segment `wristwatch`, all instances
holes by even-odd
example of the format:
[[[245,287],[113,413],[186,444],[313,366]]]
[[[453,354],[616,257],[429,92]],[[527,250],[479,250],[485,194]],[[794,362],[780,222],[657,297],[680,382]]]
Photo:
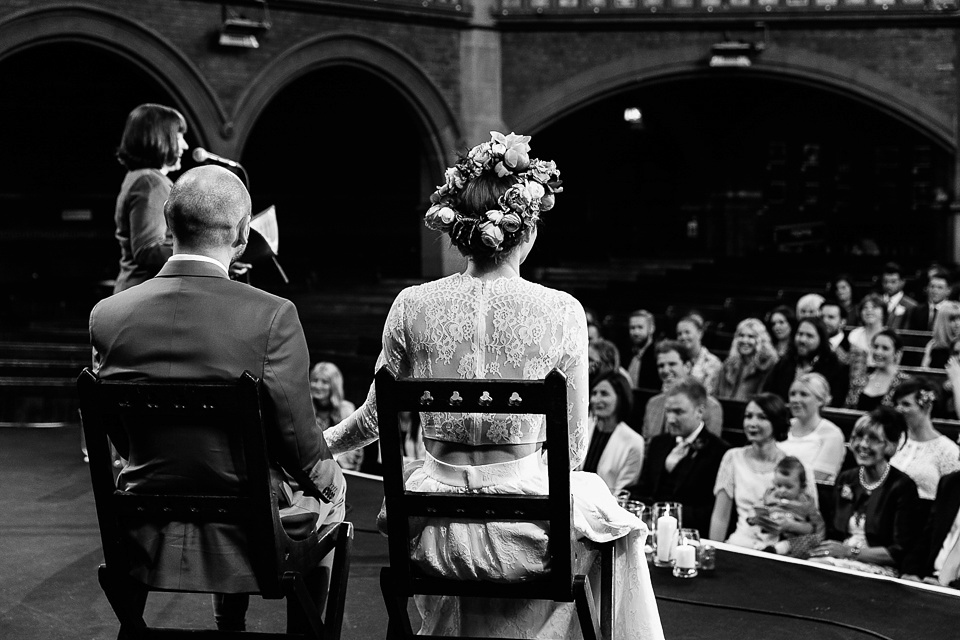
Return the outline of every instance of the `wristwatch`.
[[[859,546],[855,546],[857,547],[851,547],[850,550],[850,557],[855,558],[853,559],[858,559],[861,552],[861,547]]]

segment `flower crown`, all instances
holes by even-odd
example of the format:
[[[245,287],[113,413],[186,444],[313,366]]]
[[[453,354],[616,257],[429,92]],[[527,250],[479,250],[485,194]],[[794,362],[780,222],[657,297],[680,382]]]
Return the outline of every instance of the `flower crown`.
[[[479,232],[482,243],[493,251],[498,252],[516,245],[524,229],[535,227],[541,213],[552,209],[555,203],[555,194],[563,192],[555,162],[529,158],[529,137],[513,133],[506,135],[492,130],[490,141],[475,146],[454,166],[446,169],[443,183],[430,197],[432,205],[425,215],[425,225],[434,230],[450,233],[452,240],[464,246],[470,246],[474,234]],[[519,179],[498,200],[499,208],[489,210],[478,218],[461,214],[458,210],[462,193],[468,182],[491,170],[500,178],[512,175]]]

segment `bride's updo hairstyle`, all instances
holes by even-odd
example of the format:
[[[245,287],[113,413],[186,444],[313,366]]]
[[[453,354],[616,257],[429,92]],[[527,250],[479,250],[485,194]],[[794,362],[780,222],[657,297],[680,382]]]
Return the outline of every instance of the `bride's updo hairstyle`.
[[[445,170],[444,181],[431,196],[432,205],[425,215],[425,223],[429,228],[447,233],[453,243],[462,254],[478,262],[498,262],[522,241],[537,226],[541,213],[553,208],[556,194],[563,190],[555,162],[529,158],[529,136],[491,132],[491,141],[475,146],[452,167]]]

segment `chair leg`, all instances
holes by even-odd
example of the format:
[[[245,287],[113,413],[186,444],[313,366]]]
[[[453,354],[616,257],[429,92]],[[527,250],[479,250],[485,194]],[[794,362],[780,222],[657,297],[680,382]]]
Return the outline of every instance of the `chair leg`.
[[[600,587],[600,632],[602,640],[611,640],[613,636],[613,630],[616,626],[615,619],[616,614],[614,586],[616,582],[616,566],[614,554],[615,550],[614,543],[610,542],[602,546],[600,560],[601,564]]]
[[[392,574],[388,566],[381,569],[380,582],[385,606],[387,610],[389,623],[386,636],[388,640],[395,640],[401,638],[410,638],[414,636],[407,609],[408,598],[397,593]]]
[[[597,621],[596,609],[593,598],[591,587],[585,576],[579,574],[574,577],[574,583],[573,585],[575,604],[584,640],[598,640],[599,632]]]
[[[135,581],[124,575],[119,575],[104,565],[100,565],[98,575],[100,585],[121,625],[117,639],[134,638],[141,634],[147,628],[143,616],[148,590]]]
[[[324,622],[325,640],[339,640],[341,633],[346,595],[350,566],[350,559],[353,537],[353,523],[345,522],[339,525],[336,542],[333,552],[333,562],[331,568],[330,583],[324,616]]]

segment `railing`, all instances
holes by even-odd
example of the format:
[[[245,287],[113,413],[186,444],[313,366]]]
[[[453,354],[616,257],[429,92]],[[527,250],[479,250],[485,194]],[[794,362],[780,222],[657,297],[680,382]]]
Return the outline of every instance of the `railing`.
[[[674,14],[683,13],[689,14],[722,12],[727,13],[800,13],[809,14],[825,12],[854,13],[872,13],[888,11],[918,13],[931,13],[954,12],[958,7],[958,0],[499,0],[498,12],[500,16],[526,16],[533,15],[574,17],[593,14],[611,17],[648,14],[662,12]]]

